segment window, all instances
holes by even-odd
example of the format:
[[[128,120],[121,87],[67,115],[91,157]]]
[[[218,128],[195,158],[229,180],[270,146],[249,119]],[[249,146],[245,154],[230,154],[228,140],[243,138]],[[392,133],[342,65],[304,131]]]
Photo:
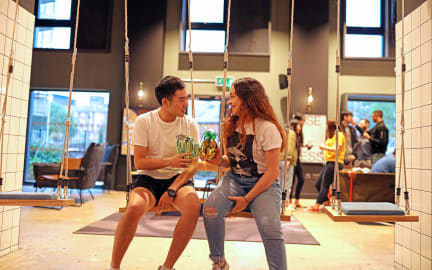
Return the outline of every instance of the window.
[[[385,124],[389,131],[389,135],[387,149],[387,154],[393,153],[395,149],[396,145],[396,111],[395,96],[379,95],[364,95],[348,94],[344,94],[343,99],[346,103],[342,103],[342,107],[349,111],[353,113],[353,120],[357,123],[364,118],[369,120],[369,129],[371,129],[376,125],[372,120],[372,115],[373,111],[377,110],[381,110],[383,113],[383,120]]]
[[[36,15],[34,37],[34,48],[45,49],[71,49],[71,35],[73,31],[75,7],[75,1],[69,0],[37,0],[35,13]]]
[[[197,52],[207,52],[220,53],[224,51],[225,41],[226,17],[226,4],[225,0],[190,0],[191,31],[192,41],[192,51]],[[188,10],[187,11],[188,4],[187,0],[184,0],[183,5],[184,16],[183,17],[183,21],[184,29],[183,34],[184,45],[183,50],[187,51],[189,47],[189,43]]]
[[[61,157],[65,128],[65,117],[67,114],[67,108],[69,92],[67,91],[32,90],[30,96],[29,116],[27,125],[28,127],[24,179],[25,181],[34,179],[32,163],[36,162],[43,163],[59,162]],[[82,157],[91,142],[102,143],[106,141],[108,116],[109,92],[83,92],[73,92],[71,106],[72,124],[70,130],[69,149],[71,157]]]
[[[346,28],[344,38],[344,57],[380,58],[385,56],[385,43],[386,31],[385,8],[386,8],[384,0],[345,0],[345,7],[344,11]]]

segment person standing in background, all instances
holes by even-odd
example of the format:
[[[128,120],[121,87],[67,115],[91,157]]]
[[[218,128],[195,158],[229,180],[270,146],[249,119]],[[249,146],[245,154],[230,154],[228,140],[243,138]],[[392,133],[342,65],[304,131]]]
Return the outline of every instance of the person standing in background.
[[[373,165],[378,159],[384,157],[387,149],[388,141],[388,136],[389,132],[383,120],[383,112],[380,110],[375,110],[372,114],[372,120],[377,124],[368,132],[364,132],[363,136],[369,140],[371,145],[371,160]]]
[[[354,167],[366,167],[370,169],[372,167],[371,156],[371,147],[369,139],[368,139],[362,135],[368,131],[369,125],[369,120],[365,119],[361,119],[358,126],[354,121],[351,122],[353,126],[355,126],[358,131],[359,129],[359,131],[361,135],[359,138],[359,143],[357,144],[357,148],[355,151],[357,154],[357,158],[354,163]]]
[[[355,149],[357,148],[358,140],[357,134],[355,128],[349,123],[352,123],[353,116],[352,112],[342,112],[341,115],[341,128],[343,133],[344,133],[346,140],[346,148],[344,160],[344,165],[347,165],[348,168],[351,168],[353,164],[356,159],[356,154]]]

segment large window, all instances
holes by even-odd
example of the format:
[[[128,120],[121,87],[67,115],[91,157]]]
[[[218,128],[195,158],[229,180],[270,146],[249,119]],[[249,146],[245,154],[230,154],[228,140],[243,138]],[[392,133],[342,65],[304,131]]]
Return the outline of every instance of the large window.
[[[384,0],[345,0],[345,7],[344,11],[345,19],[344,52],[344,57],[354,57],[379,58],[385,56],[385,45],[386,29],[385,10],[386,6]]]
[[[354,121],[358,123],[362,118],[368,119],[370,124],[368,129],[372,129],[376,124],[372,121],[372,112],[376,110],[381,110],[383,113],[383,120],[385,124],[389,131],[389,138],[387,148],[387,153],[391,153],[395,150],[396,144],[396,109],[395,98],[394,96],[376,95],[359,95],[347,94],[343,97],[346,103],[341,105],[347,110],[353,113],[353,117]]]
[[[72,11],[74,11],[74,1],[70,0],[36,0],[36,9],[35,13],[36,15],[34,37],[34,48],[45,49],[71,49],[71,34],[73,30],[74,21]]]
[[[224,51],[225,42],[226,16],[225,8],[226,4],[226,0],[190,0],[191,33],[192,39],[192,51],[197,52],[214,52],[219,53]],[[184,12],[183,21],[184,29],[185,29],[183,38],[184,44],[184,50],[188,50],[189,46],[188,9],[187,0],[184,0],[183,7]]]
[[[30,97],[26,153],[25,170],[25,181],[33,179],[33,163],[44,163],[59,162],[61,158],[65,129],[65,116],[67,115],[68,97],[69,93],[65,91],[32,90]],[[71,109],[72,123],[70,130],[69,149],[71,157],[82,157],[91,142],[102,143],[106,141],[108,115],[109,93],[105,92],[73,92]]]

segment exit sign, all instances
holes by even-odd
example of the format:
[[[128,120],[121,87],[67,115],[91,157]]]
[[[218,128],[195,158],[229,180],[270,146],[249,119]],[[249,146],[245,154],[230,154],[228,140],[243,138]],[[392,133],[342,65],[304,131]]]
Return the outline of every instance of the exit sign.
[[[222,76],[216,76],[216,86],[219,87],[223,87],[224,81],[224,77]],[[228,89],[230,89],[232,84],[234,80],[234,77],[227,77],[227,81],[226,84]]]

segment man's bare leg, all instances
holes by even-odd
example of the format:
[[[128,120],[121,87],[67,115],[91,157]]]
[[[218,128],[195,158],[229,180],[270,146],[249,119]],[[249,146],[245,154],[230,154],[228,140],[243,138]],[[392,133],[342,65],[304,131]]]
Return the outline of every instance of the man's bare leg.
[[[200,204],[198,196],[195,191],[193,187],[189,186],[184,186],[177,191],[177,194],[173,204],[180,212],[181,216],[176,226],[173,234],[173,238],[167,257],[165,261],[164,266],[168,268],[173,268],[175,263],[182,253],[190,240],[195,229],[199,215],[200,208]]]
[[[119,268],[122,260],[126,252],[128,247],[132,240],[135,234],[140,218],[149,210],[155,205],[156,201],[154,196],[148,189],[141,187],[137,187],[131,192],[128,206],[124,215],[121,219],[117,227],[115,235],[112,255],[111,266],[113,268]]]

